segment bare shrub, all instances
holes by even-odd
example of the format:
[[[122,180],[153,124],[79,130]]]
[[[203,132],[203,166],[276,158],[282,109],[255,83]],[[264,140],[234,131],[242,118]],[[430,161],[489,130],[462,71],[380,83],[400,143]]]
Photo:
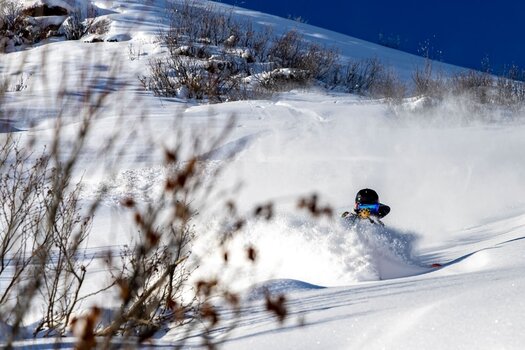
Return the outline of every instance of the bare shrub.
[[[193,59],[189,59],[183,56],[172,56],[164,60],[158,59],[150,61],[150,77],[142,77],[141,80],[144,86],[155,93],[155,95],[167,97],[174,96],[200,100],[207,99],[213,102],[219,102],[234,98],[240,90],[240,80],[235,74],[235,68],[231,62],[226,62],[208,61],[204,62]]]
[[[368,59],[370,60],[358,61],[350,60],[343,69],[342,74],[341,83],[345,90],[350,93],[363,94],[371,89],[371,88],[378,79],[383,70],[383,67],[378,59]]]
[[[319,81],[323,82],[327,81],[334,66],[338,64],[339,54],[337,50],[333,48],[326,48],[310,42],[302,59],[301,66],[296,68],[307,70],[313,78]]]
[[[365,96],[394,99],[392,100],[398,100],[404,97],[406,93],[406,86],[396,75],[393,71],[384,66],[376,57],[371,59],[357,60],[348,60],[345,66],[336,65],[332,71],[328,72],[327,87],[343,89],[346,92]]]
[[[405,83],[399,79],[399,77],[391,70],[385,69],[376,81],[371,85],[369,94],[373,97],[385,98],[391,102],[400,103],[407,95],[407,87]]]
[[[111,23],[111,21],[107,18],[104,18],[100,19],[95,19],[91,25],[87,27],[87,32],[90,34],[102,35],[108,33],[110,29]]]
[[[301,35],[297,31],[293,30],[285,33],[274,42],[268,51],[268,56],[269,60],[276,63],[278,67],[285,68],[300,68],[303,58],[303,54],[305,47],[305,43]]]
[[[292,79],[287,79],[288,82],[296,81],[301,84],[305,84],[309,81],[315,81],[326,82],[330,79],[333,68],[337,63],[339,59],[339,55],[336,49],[329,49],[313,43],[306,42],[302,36],[297,31],[292,30],[277,38],[273,44],[269,47],[267,55],[267,60],[279,68],[291,69],[293,74]],[[276,70],[271,75],[276,75]]]
[[[140,234],[139,241],[122,254],[122,263],[113,262],[110,270],[121,270],[113,277],[122,303],[108,325],[101,329],[93,325],[86,333],[92,336],[105,336],[104,346],[109,346],[115,335],[121,335],[125,338],[132,337],[140,342],[148,339],[168,323],[173,327],[180,327],[180,342],[175,346],[182,346],[191,332],[197,331],[205,346],[215,348],[237,326],[241,315],[241,297],[231,290],[230,282],[218,276],[206,276],[190,285],[188,279],[193,272],[192,254],[193,240],[198,233],[191,225],[194,215],[210,206],[210,178],[213,183],[226,164],[210,170],[202,155],[210,154],[227,137],[234,122],[232,118],[222,132],[210,141],[196,139],[189,159],[182,161],[181,144],[165,150],[166,175],[163,179],[163,190],[148,203],[141,203],[130,197],[123,200],[122,205],[128,209]],[[230,241],[242,231],[249,217],[270,220],[273,215],[273,206],[269,204],[255,208],[252,215],[242,216],[237,210],[234,202],[228,199],[224,205],[224,221],[216,235],[219,239],[217,249],[224,252],[224,266],[227,267]],[[287,316],[286,304],[277,301],[268,306],[268,311],[279,315],[281,322]],[[247,264],[253,264],[257,259],[256,248],[246,247]],[[222,317],[221,311],[227,307],[228,319]],[[223,336],[218,338],[210,336],[219,330]],[[188,287],[192,292],[188,298]]]
[[[432,61],[426,58],[424,68],[417,67],[414,71],[412,75],[412,80],[414,87],[414,94],[417,96],[425,96],[439,99],[443,98],[446,93],[446,83],[441,73],[437,72],[434,72]]]
[[[525,76],[522,70],[515,66],[508,67],[498,76],[491,73],[491,69],[486,60],[482,62],[484,71],[465,70],[452,74],[446,78],[441,74],[432,72],[432,62],[428,59],[424,69],[417,69],[412,76],[416,95],[430,98],[432,103],[425,107],[438,107],[445,100],[456,104],[478,115],[490,117],[486,114],[499,109],[522,110],[525,100],[525,84],[523,80]]]
[[[266,35],[261,35],[253,30],[250,22],[243,22],[234,20],[230,12],[220,10],[215,6],[210,5],[204,6],[195,1],[186,1],[180,4],[174,4],[169,31],[160,34],[160,39],[167,47],[169,54],[169,58],[152,60],[149,64],[149,75],[140,77],[143,86],[158,96],[187,98],[215,102],[247,98],[247,87],[242,83],[242,79],[253,74],[252,65],[266,54],[269,39],[269,31],[265,31]],[[242,50],[238,50],[238,45],[245,45]]]
[[[450,90],[453,95],[463,95],[469,98],[474,102],[484,104],[492,103],[494,101],[493,96],[494,80],[492,76],[486,73],[475,71],[468,71],[455,74],[450,81]]]
[[[90,233],[91,217],[83,217],[80,213],[81,209],[79,205],[80,183],[62,199],[58,209],[56,222],[53,226],[53,230],[50,240],[54,248],[50,253],[50,258],[43,271],[41,293],[45,300],[44,318],[33,332],[36,334],[44,329],[57,334],[63,334],[68,329],[72,314],[76,309],[77,304],[86,297],[80,298],[80,292],[83,286],[90,261],[88,257],[82,254],[82,248]]]
[[[7,92],[19,92],[27,89],[29,81],[31,75],[27,74],[19,74],[17,78],[8,80],[6,79],[0,79],[0,91]]]
[[[194,234],[190,222],[195,211],[185,199],[195,197],[204,185],[202,179],[204,168],[195,158],[180,166],[174,163],[179,157],[176,150],[166,150],[166,166],[170,169],[165,179],[165,189],[155,200],[144,206],[131,198],[125,199],[123,203],[133,214],[135,224],[141,235],[139,240],[135,245],[122,255],[122,265],[120,274],[113,275],[122,303],[121,307],[108,326],[96,332],[100,335],[105,336],[108,341],[116,334],[134,335],[143,336],[149,332],[151,335],[167,322],[185,324],[192,321],[193,317],[186,317],[188,312],[196,308],[195,299],[191,297],[185,301],[183,294],[188,278],[193,271],[186,264],[191,252]]]
[[[84,21],[80,11],[76,11],[68,17],[65,21],[62,26],[64,34],[67,40],[78,40],[82,37],[87,34],[88,30],[87,25],[83,23]]]
[[[161,59],[150,60],[149,65],[150,75],[149,77],[143,76],[139,78],[144,88],[150,90],[157,96],[167,97],[179,95],[179,90],[181,86],[172,73],[168,68],[169,63]]]
[[[0,51],[11,51],[20,46],[31,45],[52,36],[58,35],[58,30],[61,24],[48,22],[37,17],[47,15],[53,15],[57,13],[64,15],[65,9],[57,7],[49,7],[45,5],[40,6],[35,4],[31,7],[24,7],[21,1],[3,0],[0,3]]]
[[[6,137],[0,149],[0,168],[3,172],[0,176],[0,196],[1,200],[0,213],[0,224],[3,231],[0,244],[0,276],[10,276],[0,296],[0,303],[4,306],[0,315],[3,320],[9,318],[12,311],[7,311],[6,305],[8,301],[13,299],[14,294],[27,277],[25,273],[30,267],[33,259],[37,259],[38,247],[37,241],[39,228],[45,220],[45,211],[37,209],[42,208],[40,203],[46,190],[45,186],[48,175],[47,171],[49,160],[46,156],[42,156],[30,164],[28,155],[18,147],[17,142],[11,137]]]
[[[268,91],[275,92],[286,91],[298,87],[303,87],[308,85],[310,81],[310,76],[309,72],[304,70],[283,68],[279,68],[272,71],[263,73],[258,79],[258,83],[265,89]]]
[[[9,349],[18,335],[29,311],[37,308],[37,302],[41,302],[42,317],[34,332],[41,332],[45,335],[62,335],[68,330],[70,317],[86,295],[81,292],[89,263],[83,254],[84,244],[89,234],[91,218],[100,202],[97,198],[88,209],[82,209],[79,204],[80,185],[72,183],[73,173],[78,165],[80,152],[84,149],[92,124],[100,116],[101,108],[109,94],[104,91],[94,91],[87,85],[80,84],[75,87],[86,97],[85,103],[73,104],[63,103],[68,94],[59,90],[57,97],[64,107],[56,115],[57,121],[55,129],[51,130],[55,136],[47,147],[41,149],[35,148],[36,140],[31,138],[22,143],[9,134],[0,134],[2,145],[0,149],[0,229],[2,233],[0,240],[0,274],[3,281],[1,295],[0,322],[10,324],[10,333],[5,337]],[[71,142],[63,141],[61,117],[72,114],[79,115],[79,123]],[[0,109],[6,119],[14,119],[20,111]],[[0,108],[4,105],[5,100],[0,100]]]
[[[297,87],[303,87],[313,84],[320,84],[331,89],[342,89],[346,92],[377,97],[386,97],[397,99],[406,94],[406,88],[391,70],[386,69],[377,59],[358,61],[350,61],[346,66],[341,66],[339,52],[334,48],[328,48],[308,41],[296,30],[290,30],[277,37],[273,36],[271,27],[267,26],[257,31],[253,29],[253,22],[234,20],[231,12],[222,11],[215,7],[203,6],[195,1],[187,1],[173,7],[170,29],[160,36],[170,55],[168,59],[150,61],[150,75],[139,78],[143,85],[157,95],[167,97],[172,96],[192,98],[200,100],[221,101],[263,95],[278,91],[284,91]],[[217,55],[227,68],[217,71],[214,67]],[[193,59],[180,59],[181,55]]]
[[[186,0],[183,2],[174,4],[171,13],[171,22],[169,36],[173,39],[177,39],[183,37],[193,42],[207,42],[214,45],[218,45],[223,43],[231,36],[236,34],[237,25],[233,20],[230,13],[219,10],[216,5],[208,4],[204,6],[200,3],[194,0]]]
[[[524,81],[525,75],[523,71],[517,66],[514,65],[504,69],[501,74],[497,76],[487,73],[474,71],[470,71],[456,74],[452,80],[452,92],[456,95],[465,95],[473,102],[478,104],[504,107],[514,109],[520,109],[525,101],[525,85]]]
[[[89,6],[86,13],[80,9],[75,10],[64,22],[62,25],[63,32],[67,40],[78,40],[87,34],[104,33],[109,30],[109,20],[106,19],[102,20],[97,20],[98,13],[95,6]]]
[[[47,23],[38,18],[42,16],[63,16],[68,14],[66,9],[56,6],[41,5],[35,4],[33,6],[24,8],[20,1],[2,0],[0,4],[0,50],[12,49],[13,47],[25,45],[31,45],[52,36],[64,35],[69,40],[77,40],[87,34],[96,34],[100,35],[108,32],[110,23],[108,19],[104,19],[96,20],[97,12],[96,7],[90,4],[85,9],[79,8],[74,11],[63,23]]]
[[[266,62],[268,55],[268,51],[271,45],[273,34],[271,27],[265,27],[260,31],[255,31],[251,22],[246,22],[243,27],[241,39],[240,39],[238,44],[249,49],[251,53],[252,61],[255,62]]]
[[[15,31],[17,29],[18,25],[21,21],[21,16],[23,8],[21,2],[14,0],[0,0],[0,29],[11,31]]]
[[[142,45],[139,44],[138,47],[137,47],[131,43],[129,44],[128,45],[128,57],[130,61],[140,60],[140,57],[144,55],[143,48],[142,50]]]
[[[90,121],[85,121],[84,128],[80,130],[70,155],[64,159],[58,152],[58,148],[53,147],[35,159],[27,146],[21,147],[8,136],[2,149],[2,175],[0,183],[0,195],[2,202],[0,224],[4,232],[0,257],[2,267],[1,272],[9,282],[7,286],[2,292],[1,301],[4,306],[0,315],[1,320],[10,322],[13,328],[9,339],[9,343],[15,339],[26,314],[34,305],[34,298],[38,295],[43,297],[44,316],[35,333],[45,329],[50,334],[63,334],[67,329],[70,316],[80,299],[80,290],[83,284],[86,272],[86,265],[80,261],[82,245],[89,232],[89,217],[82,216],[78,204],[79,187],[71,189],[70,184],[72,172],[78,159],[78,151],[83,147]]]
[[[96,333],[109,339],[116,334],[135,335],[141,336],[147,332],[156,331],[170,321],[181,325],[192,321],[193,317],[186,317],[187,313],[196,307],[194,299],[185,300],[183,295],[190,275],[194,271],[187,267],[186,261],[191,253],[191,247],[194,235],[189,224],[191,216],[172,218],[169,224],[163,223],[162,227],[157,226],[162,220],[159,216],[166,210],[170,209],[174,203],[168,204],[164,193],[154,205],[142,210],[137,208],[129,208],[135,211],[136,224],[141,234],[139,243],[123,252],[121,272],[113,277],[121,298],[122,304],[117,314],[113,316],[111,323]]]
[[[4,52],[16,45],[22,45],[29,41],[25,38],[30,34],[25,29],[25,19],[22,13],[22,5],[17,0],[0,0],[0,53]]]
[[[168,48],[184,45],[191,45],[191,43],[198,43],[217,46],[222,45],[226,48],[232,48],[239,47],[250,49],[253,53],[253,57],[260,61],[265,61],[268,48],[272,39],[272,28],[266,27],[260,31],[254,31],[252,21],[243,21],[234,19],[231,11],[221,10],[218,6],[211,4],[203,5],[197,1],[193,0],[185,0],[184,2],[174,4],[170,12],[171,16],[170,27],[167,32],[161,34],[161,40],[165,43]]]
[[[207,59],[211,57],[207,45],[198,45],[194,43],[188,43],[188,45],[179,46],[175,46],[169,47],[169,50],[171,57],[183,56],[192,58],[201,59]]]
[[[496,99],[499,104],[507,106],[520,107],[525,103],[525,71],[517,66],[513,65],[504,70],[503,74],[497,77],[495,84],[497,93],[496,95]]]
[[[7,138],[4,142],[0,153],[2,174],[0,181],[0,196],[2,200],[2,206],[0,210],[2,214],[1,224],[3,232],[1,241],[0,262],[1,260],[0,276],[7,281],[3,288],[0,300],[2,307],[0,314],[0,318],[3,322],[10,321],[11,331],[7,340],[9,345],[17,337],[24,317],[32,303],[32,298],[37,292],[41,280],[39,276],[51,250],[50,235],[42,229],[51,219],[46,214],[45,206],[42,202],[45,197],[47,180],[49,159],[45,156],[40,157],[31,165],[29,161],[29,155],[20,150],[12,138]]]

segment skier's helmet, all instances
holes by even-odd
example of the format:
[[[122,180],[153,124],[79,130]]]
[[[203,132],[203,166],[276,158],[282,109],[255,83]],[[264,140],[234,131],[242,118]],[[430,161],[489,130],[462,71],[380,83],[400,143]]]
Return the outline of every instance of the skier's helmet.
[[[378,195],[374,190],[370,189],[366,188],[368,189],[363,189],[358,192],[355,200],[356,204],[375,204],[379,203],[379,199]]]

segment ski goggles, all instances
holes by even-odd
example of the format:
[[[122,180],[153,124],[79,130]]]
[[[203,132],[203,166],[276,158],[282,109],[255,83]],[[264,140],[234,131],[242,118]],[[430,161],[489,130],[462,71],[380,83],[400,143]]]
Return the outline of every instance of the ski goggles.
[[[376,203],[377,204],[358,204],[360,203],[356,204],[356,211],[361,211],[368,210],[370,214],[377,215],[379,212],[380,204]]]

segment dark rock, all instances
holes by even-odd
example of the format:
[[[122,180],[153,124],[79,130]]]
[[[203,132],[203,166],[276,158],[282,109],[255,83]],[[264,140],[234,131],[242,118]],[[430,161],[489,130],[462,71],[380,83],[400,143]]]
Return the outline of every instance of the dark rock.
[[[23,15],[32,17],[55,16],[64,16],[68,15],[68,13],[67,9],[57,6],[55,6],[51,7],[45,4],[43,5],[37,6],[23,10],[22,13]]]

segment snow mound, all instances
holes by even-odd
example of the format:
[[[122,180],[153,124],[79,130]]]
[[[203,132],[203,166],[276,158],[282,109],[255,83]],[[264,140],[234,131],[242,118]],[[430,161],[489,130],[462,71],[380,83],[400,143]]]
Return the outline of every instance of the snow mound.
[[[287,294],[293,292],[298,292],[322,289],[325,287],[323,287],[301,281],[290,279],[278,279],[276,280],[271,280],[260,284],[252,288],[247,295],[247,300],[258,300],[263,298],[267,295],[275,296],[281,294]]]

